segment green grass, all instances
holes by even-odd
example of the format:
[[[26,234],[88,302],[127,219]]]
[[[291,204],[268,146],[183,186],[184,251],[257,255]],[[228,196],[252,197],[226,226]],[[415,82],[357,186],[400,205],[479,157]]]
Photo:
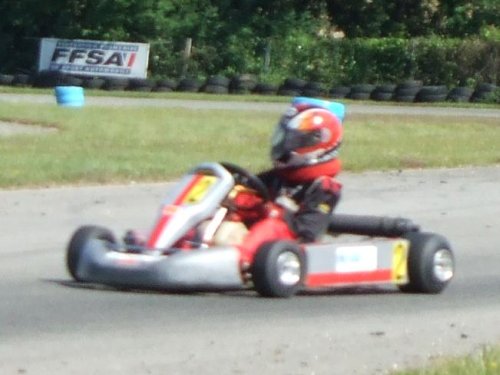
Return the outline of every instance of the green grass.
[[[441,358],[434,360],[432,365],[424,368],[399,371],[391,373],[393,375],[500,375],[500,347],[486,347],[475,353],[464,357],[456,358]]]
[[[0,104],[0,120],[7,121],[17,120],[27,124],[38,124],[59,128],[57,133],[0,137],[0,187],[45,186],[58,184],[101,183],[136,181],[155,181],[176,178],[196,163],[203,161],[229,160],[256,172],[269,166],[269,139],[279,115],[270,112],[132,107],[109,108],[88,106],[76,109],[39,104]],[[411,168],[454,167],[466,165],[500,164],[500,124],[497,119],[392,116],[378,115],[354,115],[346,117],[344,142],[341,152],[345,170],[358,171],[373,169],[381,170]]]

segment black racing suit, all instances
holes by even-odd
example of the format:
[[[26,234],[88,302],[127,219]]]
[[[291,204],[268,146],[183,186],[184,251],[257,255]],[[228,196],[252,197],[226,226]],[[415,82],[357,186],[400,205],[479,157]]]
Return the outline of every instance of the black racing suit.
[[[285,209],[285,214],[284,219],[287,223],[289,227],[298,237],[301,242],[312,242],[327,231],[333,211],[340,198],[341,186],[333,177],[327,176],[321,176],[311,182],[300,184],[287,182],[282,176],[279,176],[276,170],[269,170],[259,174],[258,176],[268,188],[271,194],[271,198],[281,204]]]

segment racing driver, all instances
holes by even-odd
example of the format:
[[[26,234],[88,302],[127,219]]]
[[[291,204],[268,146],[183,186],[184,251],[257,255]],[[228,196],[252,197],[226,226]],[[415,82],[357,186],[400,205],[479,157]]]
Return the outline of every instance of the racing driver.
[[[309,98],[295,98],[291,105],[286,111],[277,125],[272,140],[271,157],[274,168],[258,174],[269,190],[271,197],[278,205],[278,209],[272,209],[266,217],[254,223],[239,246],[243,268],[251,264],[258,249],[266,242],[276,240],[298,240],[302,242],[313,242],[327,230],[331,215],[340,197],[341,184],[334,179],[341,169],[341,163],[338,157],[338,149],[342,142],[344,106],[338,103]]]

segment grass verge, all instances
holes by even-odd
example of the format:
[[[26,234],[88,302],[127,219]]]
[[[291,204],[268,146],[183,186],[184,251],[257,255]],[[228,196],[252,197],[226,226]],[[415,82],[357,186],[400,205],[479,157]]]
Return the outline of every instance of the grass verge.
[[[108,108],[91,106],[75,109],[39,104],[0,104],[0,121],[16,121],[27,125],[36,123],[44,126],[57,127],[60,131],[42,135],[19,135],[0,138],[0,188],[67,184],[165,180],[177,177],[195,164],[204,161],[228,160],[255,171],[269,167],[268,151],[270,136],[278,119],[276,114],[266,112],[133,107]],[[484,165],[500,163],[500,123],[495,118],[485,119],[425,116],[425,118],[389,115],[353,115],[346,118],[344,143],[341,152],[345,170],[353,171],[440,167],[454,167],[468,165]]]
[[[485,347],[481,350],[473,354],[463,357],[450,359],[448,358],[442,358],[435,360],[431,366],[421,369],[415,369],[399,371],[390,374],[393,375],[500,375],[500,346],[495,347]]]

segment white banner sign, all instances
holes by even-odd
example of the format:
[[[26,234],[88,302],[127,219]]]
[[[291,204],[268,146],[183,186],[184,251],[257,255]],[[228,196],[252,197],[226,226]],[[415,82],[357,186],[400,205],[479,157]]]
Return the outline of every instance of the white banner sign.
[[[59,71],[76,75],[105,76],[110,76],[132,78],[146,78],[149,55],[149,44],[139,43],[113,42],[109,42],[85,40],[70,40],[50,38],[43,38],[40,43],[40,47],[38,71],[48,70],[55,71]]]

